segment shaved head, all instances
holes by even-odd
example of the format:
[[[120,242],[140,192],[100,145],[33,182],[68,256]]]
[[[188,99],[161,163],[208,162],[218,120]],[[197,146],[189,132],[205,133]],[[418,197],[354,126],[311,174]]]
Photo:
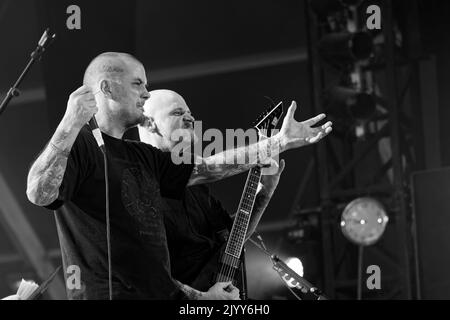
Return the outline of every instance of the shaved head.
[[[165,89],[156,90],[150,91],[150,96],[151,98],[147,100],[144,107],[144,111],[145,115],[154,117],[156,113],[160,112],[164,109],[178,105],[187,108],[187,105],[185,101],[182,96],[175,92],[170,90]]]
[[[85,72],[83,80],[83,84],[93,87],[97,84],[100,79],[104,79],[117,80],[122,78],[127,71],[129,67],[130,63],[134,63],[141,64],[136,58],[131,55],[126,53],[112,52],[107,52],[99,55],[91,61]]]
[[[172,135],[176,132],[184,131],[187,137],[191,137],[190,140],[195,141],[194,122],[195,120],[191,114],[190,110],[182,96],[175,92],[170,90],[163,89],[161,90],[154,90],[150,92],[150,97],[146,102],[144,106],[144,114],[149,120],[147,123],[139,127],[141,141],[149,143],[158,148],[165,151],[170,151],[174,146],[180,142],[179,140],[173,140]]]
[[[99,111],[97,115],[99,123],[107,132],[113,132],[114,136],[121,137],[125,130],[145,121],[145,117],[143,113],[143,108],[145,101],[149,98],[149,94],[146,88],[147,84],[147,79],[145,69],[142,63],[130,54],[114,52],[107,52],[99,55],[92,60],[85,72],[83,80],[84,85],[90,87],[94,93]]]

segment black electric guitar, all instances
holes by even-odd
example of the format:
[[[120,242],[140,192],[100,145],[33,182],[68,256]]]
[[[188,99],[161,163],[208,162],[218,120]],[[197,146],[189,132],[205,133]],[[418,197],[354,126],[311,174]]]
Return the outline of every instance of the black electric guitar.
[[[190,286],[201,291],[206,291],[217,282],[225,282],[232,281],[234,285],[241,289],[242,280],[238,271],[241,267],[241,257],[248,227],[255,200],[258,185],[261,178],[261,167],[258,166],[251,169],[249,172],[232,228],[227,240],[216,254],[214,254]],[[271,132],[276,126],[283,113],[282,101],[279,104],[262,114],[254,124],[254,128],[268,137],[271,136]]]

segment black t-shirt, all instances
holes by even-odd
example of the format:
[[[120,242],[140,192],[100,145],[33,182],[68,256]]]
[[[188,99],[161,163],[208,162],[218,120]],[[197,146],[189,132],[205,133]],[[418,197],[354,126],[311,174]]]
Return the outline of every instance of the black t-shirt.
[[[208,187],[204,185],[187,187],[184,196],[181,200],[171,199],[165,199],[171,210],[166,211],[164,219],[167,232],[167,236],[170,254],[172,276],[181,282],[189,285],[199,274],[202,269],[226,239],[228,230],[230,230],[233,222],[230,216],[222,206],[220,202],[212,196]]]
[[[176,165],[172,162],[170,153],[165,153],[147,144],[121,140],[103,134],[108,158],[110,219],[111,233],[111,251],[113,290],[113,299],[175,299],[183,296],[170,275],[170,264],[163,218],[169,208],[162,197],[178,198],[182,196],[192,171],[193,165]],[[85,126],[80,132],[71,150],[58,199],[47,208],[57,210],[55,214],[65,270],[72,265],[78,266],[81,273],[81,288],[73,288],[73,278],[68,280],[72,285],[67,291],[69,299],[108,299],[108,269],[106,231],[104,163],[103,156],[89,128]],[[74,275],[68,272],[66,278]]]

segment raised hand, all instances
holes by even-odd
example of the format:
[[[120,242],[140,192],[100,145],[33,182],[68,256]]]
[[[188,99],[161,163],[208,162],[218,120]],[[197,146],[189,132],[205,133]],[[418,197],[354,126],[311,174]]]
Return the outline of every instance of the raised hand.
[[[300,147],[318,142],[332,131],[332,122],[328,122],[320,127],[315,128],[311,127],[313,126],[326,117],[324,113],[302,122],[299,122],[294,119],[294,114],[297,108],[296,102],[294,100],[288,110],[281,129],[280,132],[282,146],[286,149],[291,149]]]
[[[95,97],[90,87],[83,85],[69,96],[67,107],[63,120],[66,125],[75,127],[76,128],[80,128],[86,124],[98,110],[96,103]]]

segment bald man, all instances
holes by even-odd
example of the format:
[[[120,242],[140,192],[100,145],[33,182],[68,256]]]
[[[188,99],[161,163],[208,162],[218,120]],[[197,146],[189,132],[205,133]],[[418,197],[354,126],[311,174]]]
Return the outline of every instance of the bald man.
[[[192,284],[212,257],[217,253],[225,241],[232,225],[232,216],[226,211],[218,200],[211,195],[209,188],[205,185],[188,187],[181,200],[166,199],[171,210],[166,211],[164,218],[167,234],[171,265],[172,276],[186,287],[183,289],[193,295],[203,295],[205,299],[213,299],[210,292],[203,292],[192,288]],[[160,150],[171,151],[180,141],[171,139],[175,131],[185,130],[184,136],[195,140],[194,119],[188,106],[185,101],[178,93],[168,90],[155,90],[150,92],[151,98],[144,104],[144,114],[149,120],[138,127],[141,141],[152,145]],[[252,235],[275,190],[284,167],[284,160],[282,160],[277,174],[262,176],[249,224],[246,240]]]
[[[73,299],[173,299],[185,297],[179,286],[170,276],[168,251],[163,219],[163,212],[169,209],[162,197],[181,198],[186,186],[216,181],[247,170],[257,164],[256,159],[263,162],[281,152],[316,142],[331,131],[331,122],[319,128],[311,128],[324,114],[302,123],[294,121],[295,102],[290,108],[279,134],[256,144],[206,158],[200,158],[193,164],[174,164],[170,154],[146,144],[121,140],[125,130],[144,122],[143,105],[149,97],[145,69],[139,61],[129,54],[111,52],[102,54],[95,58],[86,69],[82,86],[70,95],[65,113],[49,142],[30,168],[27,184],[27,196],[32,203],[53,210],[59,209],[55,216],[62,251],[63,263],[66,271],[68,298]],[[109,189],[111,262],[112,268],[108,268],[106,232],[104,158],[90,129],[86,124],[95,113],[106,147]],[[108,270],[112,270],[112,286],[109,285]]]
[[[55,215],[65,272],[68,281],[67,292],[69,299],[109,299],[107,242],[106,233],[104,164],[103,156],[90,129],[86,124],[95,113],[105,143],[108,159],[110,223],[111,231],[112,299],[175,299],[183,296],[176,283],[171,279],[169,271],[169,259],[160,214],[164,210],[159,190],[162,194],[175,196],[183,190],[192,172],[192,166],[186,165],[175,166],[165,154],[141,144],[123,142],[121,138],[125,130],[143,121],[143,106],[149,94],[145,86],[147,81],[144,66],[131,55],[121,53],[104,53],[94,59],[86,69],[83,81],[84,85],[70,95],[64,116],[51,139],[29,171],[27,193],[29,200],[35,204],[57,211]],[[173,183],[166,183],[174,178]]]

